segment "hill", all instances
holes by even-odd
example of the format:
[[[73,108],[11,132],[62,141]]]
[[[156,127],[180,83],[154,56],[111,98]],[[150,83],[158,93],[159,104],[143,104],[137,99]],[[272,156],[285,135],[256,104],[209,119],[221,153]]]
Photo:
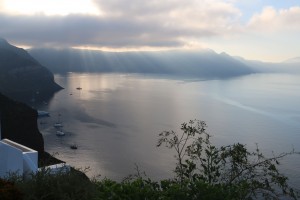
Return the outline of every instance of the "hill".
[[[0,92],[6,95],[14,98],[23,97],[30,97],[34,94],[40,94],[40,96],[47,95],[61,89],[59,85],[54,82],[54,76],[48,69],[44,67],[37,61],[27,53],[24,49],[16,47],[10,44],[5,40],[0,38]]]
[[[0,105],[1,135],[1,139],[5,138],[10,139],[14,141],[29,147],[36,150],[40,153],[44,153],[44,142],[42,134],[39,132],[37,124],[37,111],[24,104],[10,99],[0,93]]]
[[[247,60],[243,58],[239,57],[235,57],[236,60],[238,60],[246,65],[251,67],[254,70],[258,72],[265,73],[282,73],[299,74],[300,72],[300,57],[293,58],[286,60],[282,62],[277,63],[271,62],[264,62],[256,60]]]
[[[110,52],[74,49],[55,49],[38,48],[34,49],[30,49],[29,53],[41,63],[49,68],[54,73],[81,72],[108,72],[131,73],[143,73],[162,74],[180,76],[185,76],[199,78],[224,78],[254,73],[256,72],[245,64],[224,53],[218,54],[211,50],[191,51],[182,51],[178,50],[153,52]]]

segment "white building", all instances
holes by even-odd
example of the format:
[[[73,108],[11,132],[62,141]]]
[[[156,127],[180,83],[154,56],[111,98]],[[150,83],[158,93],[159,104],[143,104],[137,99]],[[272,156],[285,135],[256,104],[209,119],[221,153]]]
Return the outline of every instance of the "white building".
[[[0,178],[6,177],[11,173],[21,176],[25,177],[30,174],[38,172],[38,171],[47,170],[50,174],[63,173],[70,171],[70,165],[63,163],[47,166],[42,168],[38,168],[38,153],[37,151],[15,142],[8,139],[2,139],[1,132],[1,119],[0,122]]]
[[[51,174],[62,173],[68,172],[70,170],[70,166],[63,163],[47,166],[43,168],[38,168],[38,152],[25,146],[12,141],[7,139],[0,140],[0,178],[6,177],[11,173],[21,176],[26,177],[31,174],[39,171],[46,170]]]
[[[38,168],[38,152],[34,150],[22,145],[7,139],[4,139],[0,141],[0,177],[4,177],[8,175],[10,173],[15,173],[18,175],[25,176],[31,173],[33,173],[37,172]]]

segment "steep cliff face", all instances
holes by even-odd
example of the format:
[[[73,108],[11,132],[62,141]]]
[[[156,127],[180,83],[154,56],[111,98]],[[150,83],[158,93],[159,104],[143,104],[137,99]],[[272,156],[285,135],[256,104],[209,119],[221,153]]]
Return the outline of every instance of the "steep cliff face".
[[[22,103],[17,102],[10,99],[6,97],[0,93],[0,107],[1,129],[1,138],[7,138],[21,144],[29,147],[39,152],[39,154],[44,152],[44,141],[41,133],[39,132],[37,124],[37,111]]]
[[[8,96],[13,98],[21,96],[32,97],[30,96],[38,94],[41,96],[50,94],[61,89],[59,85],[55,83],[53,74],[46,68],[40,64],[23,49],[14,46],[9,44],[6,40],[0,38],[0,92]]]

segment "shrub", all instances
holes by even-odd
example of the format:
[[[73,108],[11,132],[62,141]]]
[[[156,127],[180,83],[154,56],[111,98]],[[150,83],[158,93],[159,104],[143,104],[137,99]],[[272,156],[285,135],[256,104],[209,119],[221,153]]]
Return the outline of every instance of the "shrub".
[[[21,200],[23,195],[21,193],[15,186],[13,183],[2,179],[0,179],[0,199],[3,200]]]
[[[268,158],[261,153],[258,146],[254,152],[250,152],[246,149],[245,145],[237,143],[232,145],[217,147],[211,144],[210,139],[210,135],[206,133],[207,124],[203,121],[195,120],[191,120],[190,122],[181,124],[182,135],[172,131],[165,131],[159,134],[158,146],[164,145],[169,148],[175,150],[177,163],[175,168],[176,180],[182,184],[188,181],[192,187],[201,182],[202,186],[214,189],[226,190],[225,195],[233,199],[250,199],[258,197],[262,197],[268,199],[278,198],[284,196],[288,196],[296,199],[296,195],[293,188],[289,187],[287,182],[288,178],[278,171],[279,159],[291,154],[299,154],[299,152],[292,151]]]
[[[55,174],[51,174],[48,170],[43,170],[35,174],[32,174],[30,178],[16,182],[16,186],[23,192],[24,196],[24,200],[33,200],[37,199],[42,200],[86,200],[90,200],[94,198],[95,194],[95,188],[92,182],[82,173],[76,170],[71,170],[67,172]]]

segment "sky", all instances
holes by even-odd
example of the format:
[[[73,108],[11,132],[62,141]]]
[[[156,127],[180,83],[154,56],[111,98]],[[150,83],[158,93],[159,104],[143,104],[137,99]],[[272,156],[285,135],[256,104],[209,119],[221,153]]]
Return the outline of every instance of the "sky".
[[[300,0],[161,0],[0,0],[0,36],[6,39],[11,43],[15,45],[28,48],[33,47],[47,47],[64,48],[68,47],[105,50],[112,51],[151,51],[175,49],[190,49],[194,50],[205,49],[211,49],[219,53],[225,52],[233,56],[240,56],[246,59],[279,62],[291,58],[300,56]]]

